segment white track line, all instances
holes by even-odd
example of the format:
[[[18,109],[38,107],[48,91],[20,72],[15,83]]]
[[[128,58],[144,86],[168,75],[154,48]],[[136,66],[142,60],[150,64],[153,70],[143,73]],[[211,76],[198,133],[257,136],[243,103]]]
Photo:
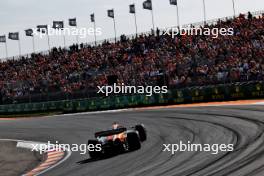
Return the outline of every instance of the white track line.
[[[254,103],[254,105],[264,105],[264,101],[262,102]]]
[[[134,108],[129,108],[127,109],[123,109],[111,110],[99,111],[87,112],[75,113],[61,114],[57,115],[53,115],[53,117],[60,116],[65,116],[80,115],[84,115],[95,114],[110,113],[114,113],[128,111],[132,111],[136,109]],[[51,116],[46,116],[49,117]]]
[[[65,114],[53,115],[53,117],[60,116],[65,116],[82,115],[87,115],[107,113],[112,113],[123,112],[139,110],[142,108],[138,107],[140,108],[127,108],[123,109],[109,110],[99,111],[87,112],[75,113]],[[226,104],[219,102],[219,104],[210,104],[208,103],[207,105],[205,104],[201,106],[197,105],[191,106],[194,107],[213,107],[222,106],[226,106],[229,104]],[[254,103],[244,104],[240,104],[243,105],[264,105],[264,100],[263,102]],[[160,107],[166,108],[166,106],[162,106]],[[151,106],[149,107],[145,107],[147,108],[151,108]],[[170,106],[174,106],[172,105],[167,105]],[[181,106],[181,104],[178,105]],[[156,107],[154,106],[153,106],[154,108]],[[177,106],[176,104],[175,106]],[[144,109],[143,107],[142,109]]]

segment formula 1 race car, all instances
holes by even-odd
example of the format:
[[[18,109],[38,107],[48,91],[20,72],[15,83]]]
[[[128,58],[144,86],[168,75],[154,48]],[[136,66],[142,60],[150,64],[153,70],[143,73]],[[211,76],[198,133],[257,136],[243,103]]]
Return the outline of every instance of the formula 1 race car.
[[[101,150],[92,150],[94,151],[89,150],[90,158],[95,159],[112,156],[123,153],[137,150],[141,148],[141,142],[146,141],[147,137],[146,129],[145,128],[143,124],[142,124],[134,126],[128,129],[124,127],[118,127],[107,131],[103,131],[95,133],[95,140],[90,140],[88,141],[88,145],[92,145],[96,146],[100,145]]]

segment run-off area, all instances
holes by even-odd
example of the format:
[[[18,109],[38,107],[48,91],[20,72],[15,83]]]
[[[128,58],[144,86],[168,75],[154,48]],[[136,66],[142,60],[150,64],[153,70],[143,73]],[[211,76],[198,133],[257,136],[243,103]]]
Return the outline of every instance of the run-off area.
[[[17,142],[13,141],[0,141],[0,175],[7,176],[16,176],[21,175],[26,172],[34,168],[42,161],[43,157],[37,152],[32,152],[31,150],[17,147]]]

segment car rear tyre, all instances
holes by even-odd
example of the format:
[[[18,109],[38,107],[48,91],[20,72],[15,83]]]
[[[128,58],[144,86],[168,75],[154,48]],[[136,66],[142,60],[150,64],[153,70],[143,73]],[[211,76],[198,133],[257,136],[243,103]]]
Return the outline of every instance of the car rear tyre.
[[[127,139],[129,151],[132,151],[137,150],[141,148],[141,145],[139,137],[137,133],[128,133],[127,135]]]

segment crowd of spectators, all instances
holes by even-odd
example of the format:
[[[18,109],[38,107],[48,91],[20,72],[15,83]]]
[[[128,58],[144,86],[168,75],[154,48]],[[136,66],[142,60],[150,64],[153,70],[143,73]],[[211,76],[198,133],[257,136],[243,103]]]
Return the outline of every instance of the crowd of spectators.
[[[211,28],[234,28],[234,35],[230,36],[219,36],[216,39],[211,36],[199,35],[186,35],[173,37],[167,34],[163,35],[163,31],[157,30],[151,34],[140,35],[130,39],[124,36],[116,43],[105,42],[97,46],[83,45],[74,45],[67,49],[55,48],[48,54],[33,54],[29,57],[22,57],[19,59],[0,62],[0,99],[20,97],[38,94],[61,92],[70,94],[75,92],[96,90],[97,86],[107,85],[109,82],[109,76],[117,76],[117,83],[128,85],[142,86],[162,84],[171,87],[201,86],[205,85],[256,80],[264,80],[264,16],[253,17],[250,13],[247,15],[241,15],[236,18],[223,21],[219,21],[215,24],[203,26]]]

